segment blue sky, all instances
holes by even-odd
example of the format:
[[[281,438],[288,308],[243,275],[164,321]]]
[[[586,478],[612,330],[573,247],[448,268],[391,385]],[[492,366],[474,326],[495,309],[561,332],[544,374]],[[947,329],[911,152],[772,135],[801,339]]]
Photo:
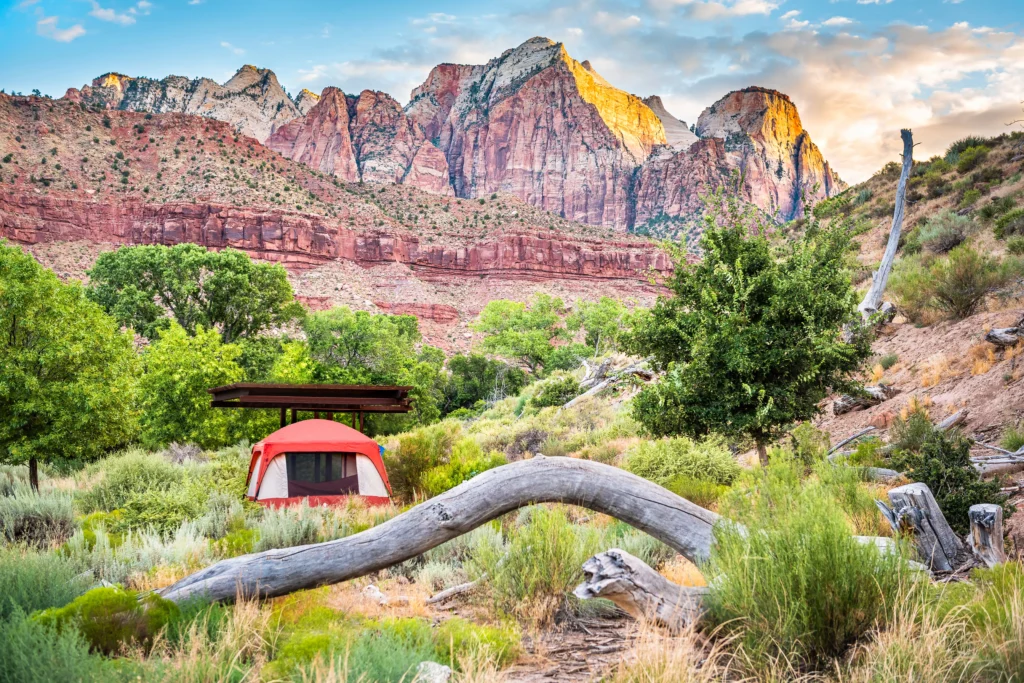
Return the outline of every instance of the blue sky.
[[[0,89],[27,92],[37,88],[56,97],[108,71],[159,78],[166,75],[205,76],[224,82],[245,62],[273,69],[289,92],[335,85],[350,92],[368,88],[387,91],[403,103],[435,64],[446,61],[481,63],[537,34],[562,42],[577,60],[589,59],[612,84],[640,95],[661,94],[670,111],[689,122],[727,91],[752,84],[782,89],[795,100],[806,128],[844,178],[858,181],[897,155],[899,127],[912,126],[921,144],[918,155],[937,153],[953,139],[971,133],[995,134],[1019,114],[1024,94],[1024,2],[913,0],[559,0],[489,3],[459,1],[291,2],[201,0],[20,0],[7,4],[0,15]]]

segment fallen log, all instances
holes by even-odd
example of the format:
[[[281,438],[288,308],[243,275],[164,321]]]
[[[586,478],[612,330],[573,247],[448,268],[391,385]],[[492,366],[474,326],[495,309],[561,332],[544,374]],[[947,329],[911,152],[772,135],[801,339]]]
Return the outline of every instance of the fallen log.
[[[951,571],[970,559],[970,555],[950,527],[927,484],[916,482],[892,489],[888,493],[892,508],[879,501],[875,501],[895,532],[913,534],[921,558],[931,571]]]
[[[348,537],[324,543],[265,551],[220,561],[161,590],[161,596],[177,603],[197,595],[213,601],[233,601],[237,595],[271,597],[363,576],[411,558],[513,510],[536,503],[557,502],[578,505],[619,519],[663,542],[694,563],[708,558],[713,538],[712,529],[719,516],[676,495],[662,487],[616,467],[579,459],[538,457],[491,469],[436,497],[422,503],[378,526]]]
[[[561,408],[562,410],[567,409],[608,388],[613,384],[622,380],[631,375],[637,375],[648,381],[654,378],[654,373],[642,366],[649,362],[649,359],[643,359],[613,373],[593,386],[585,392],[575,397],[564,404]]]
[[[611,549],[589,558],[583,565],[585,580],[573,592],[580,599],[604,598],[610,600],[638,621],[648,621],[675,634],[699,621],[705,610],[703,601],[709,591],[708,587],[685,587],[669,581],[641,560],[620,549]]]
[[[1014,346],[1024,338],[1024,317],[1014,326],[1005,328],[995,328],[986,333],[984,339],[988,342],[998,347],[1003,348]]]
[[[837,416],[850,412],[858,408],[869,407],[879,404],[897,395],[899,391],[894,387],[886,385],[881,385],[874,387],[864,387],[862,394],[856,396],[850,395],[843,395],[836,399],[833,405],[833,413]]]
[[[463,583],[441,591],[425,600],[426,605],[436,604],[450,599],[473,590],[488,576],[485,574],[473,581]]]
[[[884,294],[889,276],[897,253],[905,210],[906,190],[913,163],[913,141],[912,132],[908,129],[902,129],[901,134],[903,145],[902,168],[897,187],[893,218],[887,245],[878,269],[873,275],[871,286],[858,307],[864,321],[866,322],[881,309]]]
[[[969,508],[969,515],[971,531],[969,536],[971,549],[989,568],[1006,561],[1003,543],[1003,510],[1000,505],[992,504],[976,504]]]

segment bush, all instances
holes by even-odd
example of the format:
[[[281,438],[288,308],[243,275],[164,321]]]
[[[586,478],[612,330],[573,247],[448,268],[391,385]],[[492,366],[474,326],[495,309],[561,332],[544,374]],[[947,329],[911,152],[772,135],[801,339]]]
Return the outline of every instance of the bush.
[[[898,355],[894,353],[889,353],[880,357],[878,362],[884,370],[888,370],[894,366],[899,360]]]
[[[800,465],[777,453],[768,468],[750,476],[745,485],[730,493],[727,506],[731,517],[745,524],[747,533],[728,523],[719,524],[706,573],[711,587],[708,603],[710,617],[728,637],[735,638],[750,669],[768,669],[773,661],[783,658],[796,668],[825,669],[853,645],[889,620],[900,599],[905,599],[913,584],[904,558],[897,552],[882,553],[875,545],[856,542],[838,505],[822,486],[814,483],[800,484]]]
[[[987,157],[989,151],[987,147],[981,146],[972,146],[962,151],[959,155],[957,162],[957,171],[962,174],[970,172],[983,162]]]
[[[380,622],[368,624],[368,628],[355,639],[347,653],[348,674],[355,679],[393,683],[408,681],[413,677],[420,662],[432,660],[436,657],[430,625],[422,620],[407,618],[403,619],[385,619]]]
[[[436,650],[438,661],[458,667],[460,659],[468,657],[477,661],[484,659],[493,661],[497,667],[504,667],[512,663],[520,653],[520,637],[516,628],[512,625],[496,627],[474,624],[458,616],[440,623],[434,636],[437,643]]]
[[[18,610],[28,613],[38,610],[63,606],[82,594],[88,585],[86,579],[78,574],[80,570],[65,558],[53,553],[41,553],[18,549],[0,548],[0,622],[10,619],[13,613]]]
[[[152,593],[140,600],[138,593],[118,587],[102,587],[91,590],[63,607],[53,607],[32,617],[41,624],[54,627],[60,630],[77,629],[94,651],[109,655],[116,654],[131,645],[149,646],[154,636],[173,618],[178,614],[178,606]]]
[[[1024,235],[1024,208],[1018,208],[1010,211],[998,218],[995,225],[994,233],[997,238],[1002,239],[1016,235]]]
[[[73,681],[85,683],[109,680],[110,676],[103,676],[104,660],[89,654],[89,645],[76,629],[58,629],[38,623],[18,609],[6,621],[0,622],[0,670],[3,680],[9,683],[51,683],[55,681]]]
[[[1014,209],[1015,203],[1012,196],[1004,196],[1002,197],[993,197],[990,202],[986,204],[978,210],[977,215],[985,221],[992,221]]]
[[[969,136],[958,140],[951,144],[947,149],[944,157],[944,161],[950,164],[954,164],[958,163],[959,156],[966,150],[973,147],[984,147],[988,145],[988,140],[984,138],[976,136]]]
[[[641,442],[627,454],[625,468],[632,473],[659,484],[664,485],[675,477],[682,475],[722,485],[730,485],[740,473],[741,468],[722,440],[714,437],[709,437],[700,442],[683,437]]]
[[[424,427],[398,436],[397,444],[385,451],[384,458],[392,487],[396,497],[408,501],[424,495],[424,475],[430,470],[444,463],[460,433],[460,426],[453,420]]]
[[[1008,239],[1006,247],[1009,254],[1020,256],[1024,254],[1024,236],[1015,236]]]
[[[1024,448],[1024,425],[1019,424],[1017,425],[1011,425],[1007,426],[1003,433],[1000,443],[1001,447],[1012,452]]]
[[[123,507],[134,497],[152,492],[165,490],[179,483],[182,478],[182,470],[174,466],[158,455],[138,450],[130,450],[118,455],[114,456],[89,466],[83,476],[87,480],[98,474],[100,478],[99,482],[86,491],[79,494],[78,502],[85,511],[111,511]]]
[[[697,479],[687,475],[677,475],[669,480],[664,486],[677,495],[701,507],[710,508],[716,505],[723,494],[727,491],[729,487],[701,479]]]
[[[258,538],[253,549],[257,552],[270,549],[293,547],[317,542],[322,523],[322,516],[317,509],[311,508],[305,500],[300,505],[266,509],[256,528]]]
[[[135,493],[119,510],[121,514],[119,520],[112,528],[116,531],[150,528],[161,534],[171,533],[180,527],[183,522],[199,518],[203,513],[209,491],[197,482],[190,481],[167,489],[158,489]]]
[[[1000,484],[995,481],[981,481],[970,460],[970,441],[955,431],[947,432],[932,428],[921,444],[919,451],[897,451],[891,458],[893,467],[902,472],[911,480],[924,483],[930,488],[949,525],[961,536],[969,531],[968,511],[971,505],[983,503],[1005,504],[1006,496],[1000,493]],[[1014,509],[1008,508],[1006,514],[1010,515]]]
[[[959,208],[964,209],[971,207],[979,201],[982,195],[980,191],[972,188],[964,192],[964,193],[959,203]]]
[[[16,487],[11,495],[0,496],[0,535],[9,543],[23,542],[38,547],[44,547],[54,543],[63,543],[73,532],[75,527],[73,507],[73,499],[70,493],[56,490],[36,492],[26,485],[22,484]]]
[[[563,405],[581,393],[579,383],[574,377],[567,375],[566,376],[553,378],[543,382],[539,385],[538,390],[530,400],[530,405],[536,408],[559,406]]]
[[[915,236],[922,247],[934,253],[946,253],[962,243],[967,237],[972,228],[972,221],[968,218],[947,210],[932,216],[923,227],[919,229]]]
[[[454,446],[448,463],[431,469],[424,475],[423,482],[425,492],[430,496],[436,496],[452,488],[484,471],[506,464],[505,455],[497,451],[484,455],[475,441],[470,438],[464,438],[457,442]]]
[[[966,244],[953,249],[945,258],[906,257],[896,263],[890,283],[891,289],[905,315],[913,322],[924,322],[928,311],[935,311],[954,319],[963,319],[977,312],[983,305],[987,297],[997,292],[1015,277],[1021,265],[1011,260],[1001,261],[981,253]]]

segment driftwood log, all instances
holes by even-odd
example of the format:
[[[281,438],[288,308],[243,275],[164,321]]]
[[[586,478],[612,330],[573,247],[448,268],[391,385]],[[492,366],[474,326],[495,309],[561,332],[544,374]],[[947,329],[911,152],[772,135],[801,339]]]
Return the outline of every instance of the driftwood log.
[[[985,341],[993,344],[998,347],[1003,348],[1014,346],[1024,338],[1024,316],[1015,326],[1005,328],[996,328],[989,331],[985,336]]]
[[[236,595],[274,597],[304,589],[360,577],[414,557],[510,511],[536,503],[557,502],[572,504],[613,516],[662,541],[694,563],[707,559],[713,539],[712,528],[719,516],[676,495],[662,487],[616,467],[579,459],[537,457],[486,471],[452,489],[413,508],[380,525],[349,537],[324,543],[265,551],[220,561],[161,590],[161,596],[178,603],[198,594],[214,601],[233,601]]]
[[[897,395],[899,391],[894,387],[886,385],[863,387],[863,393],[857,396],[849,395],[843,395],[836,399],[833,405],[833,412],[836,416],[851,412],[855,409],[869,407],[879,404]]]
[[[583,565],[585,580],[573,592],[580,599],[604,598],[610,600],[638,621],[649,621],[676,634],[699,620],[704,612],[704,599],[710,589],[703,587],[684,587],[667,580],[645,563],[632,555],[620,549],[611,549],[589,558]]]
[[[946,572],[960,567],[970,556],[959,539],[950,527],[927,484],[917,482],[889,490],[891,508],[880,501],[875,501],[881,511],[896,532],[911,534],[914,538],[920,555],[924,563],[933,572]]]
[[[992,504],[976,504],[969,507],[969,515],[971,532],[969,537],[971,549],[989,568],[1006,561],[1003,540],[1003,510],[1000,505]]]
[[[886,248],[878,270],[873,274],[871,286],[858,307],[864,321],[867,321],[874,315],[880,311],[888,279],[897,253],[905,210],[907,185],[913,164],[913,137],[910,129],[902,129],[901,134],[903,148],[902,169],[897,188],[892,224]]]

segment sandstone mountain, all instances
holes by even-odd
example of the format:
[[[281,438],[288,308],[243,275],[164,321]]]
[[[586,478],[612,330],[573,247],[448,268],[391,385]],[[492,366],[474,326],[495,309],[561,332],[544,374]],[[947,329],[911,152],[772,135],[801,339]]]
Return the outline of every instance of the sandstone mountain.
[[[267,147],[285,156],[350,182],[405,183],[436,194],[453,194],[448,175],[448,167],[443,154],[427,140],[422,130],[404,114],[399,103],[385,93],[366,90],[356,96],[347,95],[336,88],[326,88],[315,105],[303,116],[278,129],[266,142]]]
[[[72,88],[65,94],[65,99],[117,110],[159,113],[171,112],[203,116],[230,123],[237,133],[253,137],[262,142],[281,126],[312,108],[315,103],[315,94],[301,95],[299,102],[293,101],[279,83],[273,71],[245,65],[228,81],[222,85],[206,78],[190,79],[179,76],[169,76],[163,79],[136,78],[110,73],[93,80],[92,84],[79,90]]]
[[[634,188],[635,204],[634,227],[686,221],[702,209],[699,195],[702,190],[718,188],[728,182],[732,173],[738,174],[739,185],[731,184],[743,198],[780,221],[801,216],[804,202],[832,197],[845,187],[803,128],[796,107],[786,95],[772,90],[753,87],[730,93],[702,113],[695,127],[697,140],[689,146],[676,150],[660,149],[639,169]]]
[[[665,130],[667,143],[675,149],[686,149],[699,139],[682,120],[676,118],[666,110],[660,96],[654,95],[643,100],[659,118]]]

